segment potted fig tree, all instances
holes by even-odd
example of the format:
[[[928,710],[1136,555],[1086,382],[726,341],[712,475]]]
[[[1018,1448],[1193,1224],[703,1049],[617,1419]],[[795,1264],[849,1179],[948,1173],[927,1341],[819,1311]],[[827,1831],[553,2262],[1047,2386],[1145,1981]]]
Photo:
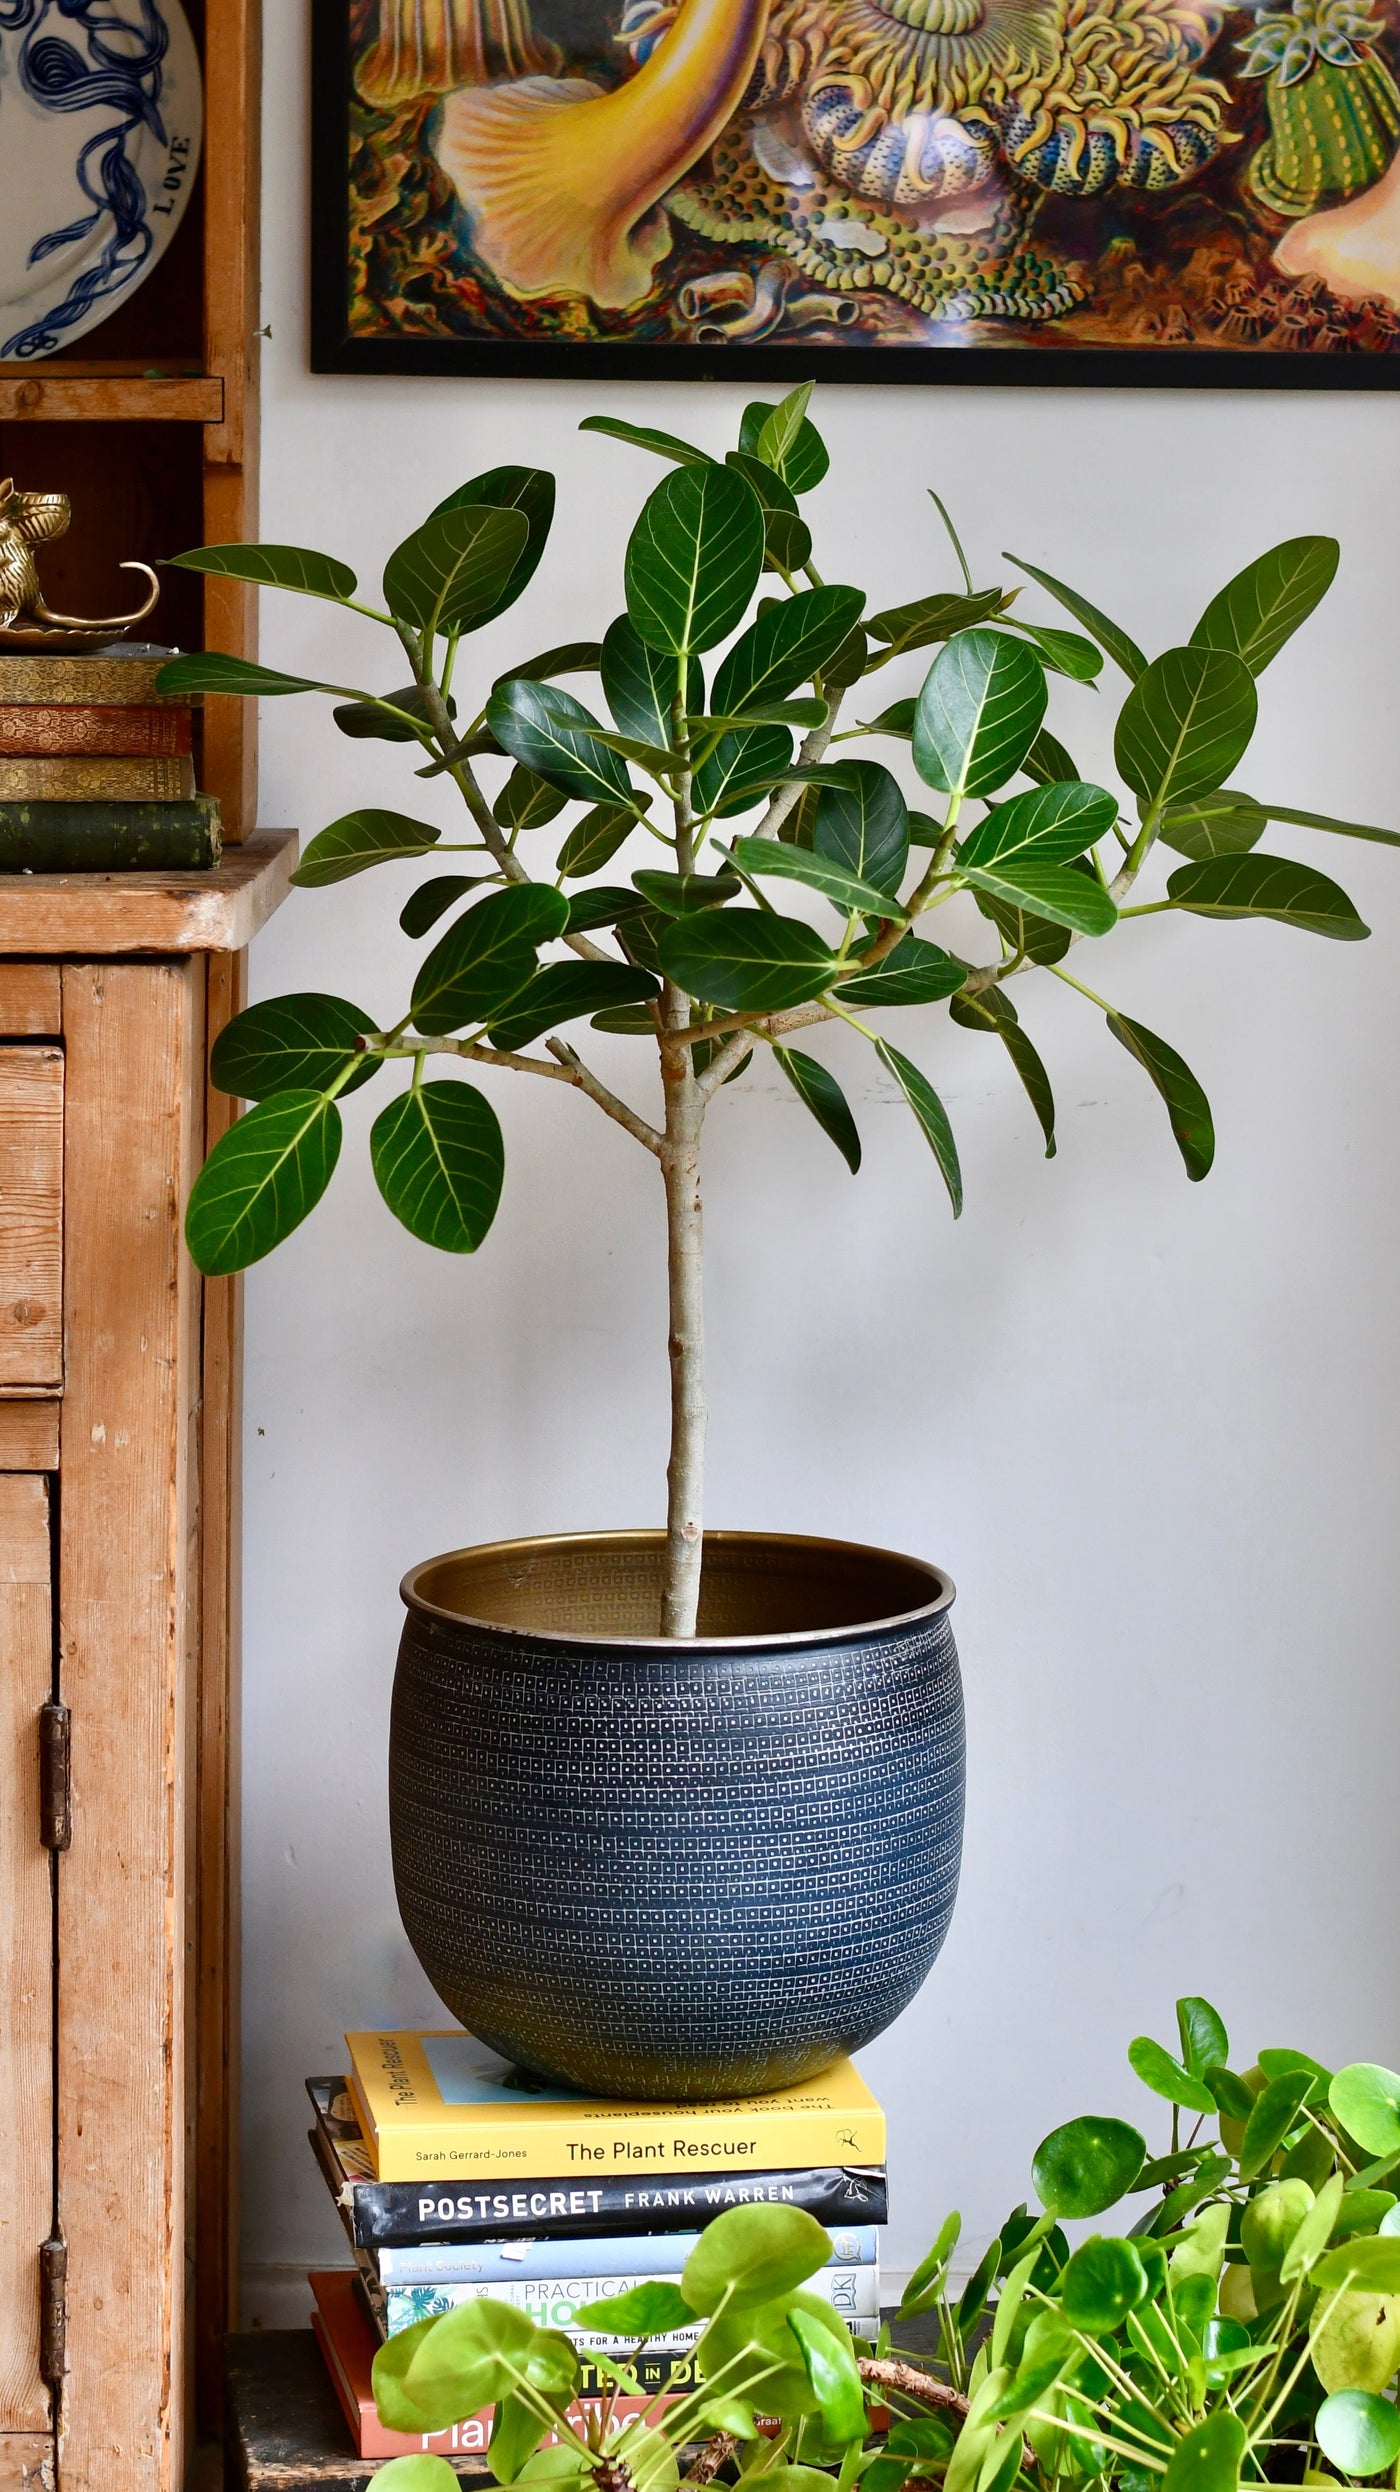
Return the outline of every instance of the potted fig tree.
[[[1345,941],[1368,931],[1339,886],[1315,867],[1260,852],[1267,820],[1394,839],[1241,792],[1235,781],[1257,721],[1256,677],[1327,590],[1338,556],[1330,539],[1300,536],[1271,550],[1209,600],[1188,643],[1149,659],[1083,596],[1021,563],[1081,628],[1026,618],[1009,586],[976,587],[949,524],[962,585],[870,614],[861,588],[821,577],[800,503],[828,466],[802,390],[745,411],[739,443],[721,459],[665,434],[589,419],[668,463],[627,543],[624,608],[593,642],[551,649],[486,679],[473,638],[515,601],[540,565],[554,510],[551,477],[500,467],[455,490],[389,558],[377,604],[338,558],[286,545],[204,548],[183,565],[332,600],[389,635],[393,690],[310,681],[215,653],[172,662],[168,690],[331,695],[342,732],[403,742],[423,778],[461,798],[461,837],[413,814],[358,808],[312,838],[295,879],[316,888],[398,858],[439,863],[404,906],[405,1003],[389,1028],[339,995],[292,994],[245,1011],[217,1041],[214,1080],[254,1105],[213,1150],[189,1201],[188,1244],[205,1273],[227,1273],[265,1256],[318,1205],[341,1150],[340,1097],[378,1077],[392,1093],[369,1135],[378,1188],[415,1238],[463,1255],[487,1237],[504,1180],[497,1093],[514,1077],[566,1083],[655,1162],[665,1205],[672,1421],[665,1528],[471,1547],[413,1568],[392,1714],[391,1815],[398,1899],[412,1944],[452,2012],[520,2065],[586,2087],[666,2099],[798,2082],[881,2030],[914,1994],[938,1950],[954,1900],[961,1833],[963,1723],[946,1578],[927,1561],[821,1539],[704,1531],[705,1376],[700,1177],[706,1119],[767,1050],[852,1172],[861,1146],[848,1100],[807,1040],[838,1023],[867,1040],[959,1213],[963,1179],[947,1110],[902,1033],[923,1007],[1005,1046],[1054,1153],[1053,1090],[1014,1000],[1033,974],[1079,993],[1159,1094],[1189,1178],[1205,1177],[1214,1149],[1209,1103],[1175,1046],[1106,1001],[1105,941],[1146,911],[1272,920]],[[1115,765],[1133,800],[1086,780],[1045,722],[1049,676],[1120,686]],[[957,951],[930,938],[956,893],[975,899],[985,939]],[[918,695],[881,706],[880,671],[915,650],[934,652]],[[602,1078],[587,1026],[632,1040],[638,1080]],[[906,752],[929,803],[913,809],[879,751]]]

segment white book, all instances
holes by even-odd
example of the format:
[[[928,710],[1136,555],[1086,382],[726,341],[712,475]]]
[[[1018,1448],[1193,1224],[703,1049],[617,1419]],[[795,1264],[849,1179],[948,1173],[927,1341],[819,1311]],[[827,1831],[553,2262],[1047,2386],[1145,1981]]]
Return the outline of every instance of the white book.
[[[390,2336],[420,2321],[480,2299],[503,2301],[526,2312],[540,2326],[568,2333],[581,2349],[618,2353],[622,2339],[588,2330],[588,2307],[648,2283],[681,2281],[678,2273],[669,2277],[631,2276],[473,2281],[434,2284],[382,2286],[374,2299],[382,2303],[385,2332]],[[805,2288],[827,2300],[853,2327],[879,2325],[879,2269],[875,2265],[827,2266],[808,2279]],[[689,2350],[699,2339],[702,2322],[647,2341],[650,2351],[671,2353]]]

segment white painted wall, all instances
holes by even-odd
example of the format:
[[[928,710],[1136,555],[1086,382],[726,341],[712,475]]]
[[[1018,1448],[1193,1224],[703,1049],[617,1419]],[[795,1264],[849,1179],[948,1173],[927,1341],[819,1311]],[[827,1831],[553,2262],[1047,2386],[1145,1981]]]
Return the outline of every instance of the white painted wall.
[[[771,1072],[727,1093],[714,1119],[707,1190],[713,1354],[712,1521],[861,1536],[933,1555],[957,1578],[972,1757],[963,1902],[926,1991],[864,2063],[892,2116],[893,2266],[911,2266],[949,2202],[977,2239],[1023,2191],[1039,2136],[1074,2111],[1145,2108],[1122,2053],[1144,2027],[1168,2039],[1175,1992],[1201,1988],[1224,2008],[1243,2050],[1286,2039],[1338,2057],[1400,2055],[1395,1518],[1400,1482],[1396,1244],[1400,1197],[1400,856],[1336,841],[1325,856],[1376,931],[1369,946],[1334,946],[1277,929],[1149,918],[1087,974],[1182,1048],[1214,1100],[1221,1147],[1207,1184],[1187,1185],[1154,1095],[1087,1005],[1044,979],[1022,1003],[1060,1099],[1061,1155],[1048,1167],[1002,1051],[927,1015],[913,1044],[946,1097],[964,1152],[968,1211],[956,1230],[924,1146],[857,1044],[829,1046],[868,1142],[856,1183]],[[344,2249],[304,2140],[303,2074],[339,2066],[344,2027],[435,2014],[394,1912],[386,1832],[385,1739],[402,1570],[421,1555],[499,1534],[659,1520],[665,1424],[661,1200],[652,1163],[572,1094],[500,1083],[510,1162],[502,1216],[474,1263],[438,1258],[400,1232],[372,1188],[359,1099],[332,1198],[248,1287],[246,1687],[246,2240],[249,2316],[302,2318],[301,2269]],[[1006,544],[1075,579],[1152,648],[1186,636],[1209,592],[1271,541],[1304,528],[1336,532],[1345,566],[1322,615],[1265,676],[1254,790],[1367,820],[1395,821],[1395,663],[1400,581],[1393,403],[1382,396],[830,388],[819,405],[834,472],[812,504],[822,569],[890,601],[951,582],[924,486],[951,500],[985,580]],[[732,442],[740,389],[310,378],[305,367],[306,0],[268,12],[264,533],[346,554],[364,575],[453,483],[505,458],[557,469],[563,518],[536,584],[474,659],[490,673],[527,650],[599,629],[619,607],[623,536],[656,467],[575,427],[593,409]],[[255,993],[319,986],[400,1010],[410,952],[394,921],[414,876],[394,868],[328,893],[295,895],[255,950]],[[386,749],[344,743],[314,703],[267,707],[263,819],[312,832],[357,799],[449,809]],[[307,601],[266,599],[265,655],[310,672],[395,680],[374,633]],[[1066,686],[1050,713],[1087,771],[1108,770],[1108,701]],[[597,1057],[625,1085],[636,1060],[614,1040]]]

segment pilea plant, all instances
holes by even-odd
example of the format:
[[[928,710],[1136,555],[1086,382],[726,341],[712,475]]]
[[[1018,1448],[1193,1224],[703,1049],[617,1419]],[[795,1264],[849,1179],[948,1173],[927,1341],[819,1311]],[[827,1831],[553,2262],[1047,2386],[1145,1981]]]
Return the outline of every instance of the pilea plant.
[[[180,557],[184,565],[327,599],[387,631],[412,680],[386,692],[293,676],[217,653],[175,660],[161,679],[170,691],[332,695],[341,731],[413,747],[421,780],[449,782],[466,807],[465,839],[445,840],[439,823],[380,808],[357,808],[311,839],[295,880],[320,887],[386,862],[466,852],[474,864],[423,882],[400,913],[411,943],[439,930],[389,1028],[342,996],[301,993],[254,1006],[219,1037],[213,1079],[256,1105],[218,1144],[195,1186],[187,1219],[191,1253],[211,1275],[251,1264],[298,1226],[327,1189],[342,1142],[338,1099],[394,1064],[410,1077],[371,1128],[373,1170],[387,1205],[418,1239],[460,1254],[479,1247],[498,1207],[505,1153],[495,1106],[467,1069],[568,1083],[658,1162],[666,1199],[672,1413],[663,1630],[694,1633],[701,1566],[706,1415],[700,1173],[705,1117],[760,1050],[769,1053],[853,1173],[862,1155],[854,1116],[831,1070],[794,1039],[838,1025],[862,1035],[931,1149],[956,1216],[963,1201],[957,1142],[934,1080],[888,1032],[919,1006],[946,1005],[952,1045],[990,1036],[1006,1047],[1053,1155],[1056,1117],[1050,1079],[1013,998],[1033,971],[1081,994],[1161,1096],[1189,1177],[1204,1178],[1215,1150],[1210,1105],[1177,1048],[1106,999],[1098,953],[1115,928],[1154,912],[1258,918],[1349,941],[1368,932],[1347,896],[1321,871],[1258,848],[1268,820],[1398,844],[1395,835],[1255,798],[1232,784],[1257,723],[1256,678],[1328,589],[1338,557],[1331,539],[1299,536],[1263,555],[1210,600],[1186,642],[1152,659],[1082,595],[1026,562],[1017,566],[1073,616],[1079,631],[1026,618],[1014,587],[977,587],[949,522],[963,585],[869,614],[862,589],[822,578],[799,501],[828,470],[804,389],[745,411],[738,446],[721,459],[668,435],[597,417],[588,422],[673,464],[645,503],[625,550],[625,607],[597,641],[552,649],[490,676],[468,670],[468,643],[517,599],[539,566],[554,511],[554,479],[537,469],[501,467],[460,486],[389,558],[377,607],[338,558],[288,546],[214,547]],[[1049,677],[1091,685],[1109,662],[1126,687],[1114,734],[1116,769],[1131,797],[1085,780],[1046,720]],[[661,1104],[635,1107],[562,1032],[583,1020],[646,1045]],[[874,742],[910,758],[933,809],[913,807],[885,761],[844,748]],[[934,913],[965,892],[980,911],[953,946],[928,939]],[[876,679],[932,647],[920,688],[890,702]],[[560,684],[563,676],[597,677],[610,724]],[[649,857],[623,880],[598,880],[628,842]],[[1164,882],[1142,885],[1163,846],[1173,854]],[[428,1058],[449,1058],[457,1078],[426,1080]]]
[[[1044,2138],[1031,2163],[1040,2212],[1015,2207],[957,2295],[948,2281],[960,2220],[950,2215],[877,2343],[852,2339],[830,2306],[801,2287],[830,2254],[829,2236],[798,2209],[733,2208],[708,2226],[677,2284],[653,2281],[589,2308],[589,2331],[637,2341],[631,2359],[589,2354],[614,2387],[609,2401],[577,2406],[574,2344],[510,2306],[479,2300],[393,2335],[375,2356],[374,2387],[381,2420],[412,2435],[439,2431],[494,2403],[490,2464],[498,2482],[568,2481],[603,2492],[676,2492],[684,2454],[689,2485],[727,2475],[757,2492],[897,2492],[919,2483],[959,2492],[1221,2492],[1254,2482],[1331,2485],[1398,2480],[1400,2422],[1394,2396],[1400,2337],[1400,2075],[1366,2062],[1332,2072],[1298,2049],[1265,2049],[1242,2074],[1231,2069],[1225,2024],[1205,1999],[1178,2001],[1178,2049],[1139,2036],[1128,2053],[1138,2077],[1172,2106],[1170,2140],[1154,2155],[1137,2128],[1118,2117],[1077,2118]],[[695,2330],[694,2386],[647,2404],[634,2364],[650,2337]],[[396,2461],[378,2478],[384,2492],[452,2492],[446,2461],[426,2455]],[[1127,2231],[1068,2242],[1064,2224],[1098,2218],[1126,2202],[1138,2209]],[[644,2400],[640,2415],[614,2429],[610,2409],[621,2395]],[[900,2345],[915,2325],[928,2352]]]

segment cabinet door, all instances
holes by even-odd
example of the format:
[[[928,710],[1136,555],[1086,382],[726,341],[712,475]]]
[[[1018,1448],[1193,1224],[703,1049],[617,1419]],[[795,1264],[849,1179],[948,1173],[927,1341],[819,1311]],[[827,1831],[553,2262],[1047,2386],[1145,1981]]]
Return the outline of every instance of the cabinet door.
[[[62,1271],[63,1055],[57,1047],[0,1045],[0,1392],[55,1393],[62,1384]]]
[[[15,2437],[46,2431],[50,2404],[40,2373],[39,2248],[51,2232],[53,2208],[53,1914],[50,1853],[41,1846],[38,1719],[53,1690],[48,1487],[43,1477],[0,1473],[0,2488],[21,2483],[33,2466],[33,2442]]]

